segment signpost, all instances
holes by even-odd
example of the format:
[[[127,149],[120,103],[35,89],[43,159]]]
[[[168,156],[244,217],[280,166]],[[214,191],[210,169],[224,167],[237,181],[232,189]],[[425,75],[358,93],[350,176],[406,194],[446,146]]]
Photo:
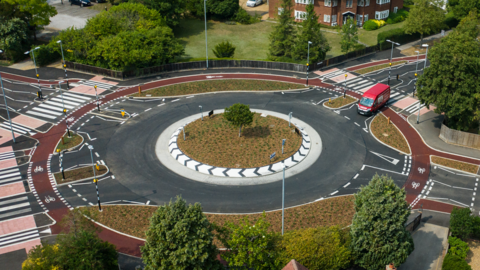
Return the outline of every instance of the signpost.
[[[284,147],[286,140],[287,139],[283,139],[282,142],[282,156],[284,153]]]
[[[276,152],[274,152],[274,153],[270,155],[270,161],[276,156]]]
[[[289,128],[290,126],[292,115],[294,113],[290,112],[288,116],[289,116]]]
[[[209,117],[209,118],[214,114],[214,110],[213,110],[211,111],[210,111],[208,115]]]

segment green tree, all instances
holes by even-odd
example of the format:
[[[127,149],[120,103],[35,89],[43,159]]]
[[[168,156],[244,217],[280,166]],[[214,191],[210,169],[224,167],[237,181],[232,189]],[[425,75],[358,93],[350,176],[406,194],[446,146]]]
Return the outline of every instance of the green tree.
[[[480,1],[474,0],[451,0],[447,1],[447,9],[448,11],[452,11],[456,19],[460,20],[467,16],[471,11],[476,11],[477,13],[480,12]]]
[[[347,231],[343,231],[336,225],[331,227],[320,227],[288,232],[284,235],[281,244],[281,252],[278,259],[285,265],[293,258],[309,269],[325,269],[332,270],[347,269],[352,260],[350,248],[350,238]]]
[[[320,25],[318,15],[315,13],[314,8],[313,1],[306,6],[306,16],[302,23],[302,27],[298,36],[294,51],[294,59],[308,59],[308,43],[311,42],[310,47],[310,63],[315,63],[324,60],[327,52],[331,49],[326,38],[324,36],[320,30]]]
[[[341,34],[341,42],[340,40],[341,47],[341,51],[347,54],[349,52],[353,50],[357,47],[358,43],[358,29],[356,24],[353,18],[348,18],[345,24],[342,25]]]
[[[232,58],[234,55],[236,47],[234,45],[227,41],[220,42],[222,43],[217,44],[213,50],[213,52],[217,58]]]
[[[179,1],[173,0],[134,0],[143,4],[147,7],[155,10],[159,12],[164,17],[166,22],[168,26],[172,27],[178,25],[181,18],[182,18],[186,11],[187,0],[177,0]]]
[[[405,261],[414,248],[413,240],[410,234],[405,228],[405,224],[410,214],[409,204],[405,201],[406,194],[405,190],[398,187],[390,177],[375,175],[367,186],[362,186],[359,192],[355,194],[355,213],[350,231],[351,237],[351,249],[354,257],[358,265],[367,269],[383,269],[387,264],[392,263],[399,265]]]
[[[25,16],[25,20],[29,25],[33,27],[34,40],[36,38],[35,30],[40,26],[44,26],[50,24],[50,18],[58,14],[55,7],[48,4],[47,0],[3,0],[1,1],[15,7],[17,14],[21,14]]]
[[[430,65],[419,78],[417,85],[418,89],[418,96],[422,104],[434,104],[436,107],[435,112],[444,114],[447,126],[453,129],[462,130],[466,131],[470,129],[478,119],[480,99],[479,95],[480,91],[480,84],[478,84],[478,75],[480,72],[480,52],[479,43],[472,37],[470,32],[463,32],[458,30],[465,29],[460,26],[459,29],[453,31],[434,46],[429,51],[428,57]]]
[[[277,269],[281,266],[277,260],[277,252],[275,247],[278,237],[274,234],[268,232],[270,225],[265,218],[265,213],[252,226],[246,217],[239,225],[232,223],[227,223],[225,226],[229,232],[228,238],[225,242],[228,251],[221,255],[228,263],[232,267],[238,267],[257,270],[264,269]]]
[[[438,30],[444,26],[445,12],[441,7],[443,4],[443,0],[414,0],[414,6],[410,10],[409,16],[406,18],[404,26],[405,33],[409,34],[418,33],[421,35],[421,42],[423,42],[423,37]]]
[[[457,237],[463,240],[465,240],[471,236],[474,230],[474,221],[471,215],[471,210],[468,208],[460,208],[454,207],[451,213],[450,220],[450,229],[452,236]]]
[[[254,113],[250,111],[250,109],[249,105],[242,104],[238,103],[235,104],[229,107],[225,108],[224,117],[227,121],[228,121],[235,127],[239,127],[239,137],[241,136],[241,132],[242,126],[249,125],[253,122]]]
[[[45,270],[58,269],[60,264],[58,258],[59,252],[59,248],[58,244],[52,245],[44,242],[40,245],[37,245],[29,251],[27,255],[27,259],[22,263],[22,270]]]
[[[240,6],[238,0],[210,0],[206,2],[207,14],[208,17],[214,17],[218,19],[229,19],[233,17],[238,10]],[[204,18],[204,0],[187,0],[186,9],[192,15],[198,18]]]
[[[270,39],[269,52],[270,57],[283,57],[281,56],[293,57],[293,50],[295,42],[296,36],[296,30],[294,24],[294,20],[292,16],[293,12],[293,2],[289,0],[282,0],[281,4],[280,13],[277,18],[277,24],[275,24],[274,28],[269,38]]]
[[[213,241],[212,227],[203,213],[199,203],[187,206],[186,201],[179,196],[175,202],[170,201],[168,205],[160,206],[150,219],[150,225],[146,235],[146,240],[145,245],[141,247],[142,257],[143,261],[146,265],[145,269],[166,269],[170,270],[181,269],[221,269],[221,264],[216,259],[217,251]]]
[[[25,51],[28,50],[29,44],[27,33],[28,30],[27,25],[25,22],[18,18],[12,18],[14,19],[4,21],[0,19],[0,49],[4,51],[5,58],[11,61],[15,61],[22,57]]]

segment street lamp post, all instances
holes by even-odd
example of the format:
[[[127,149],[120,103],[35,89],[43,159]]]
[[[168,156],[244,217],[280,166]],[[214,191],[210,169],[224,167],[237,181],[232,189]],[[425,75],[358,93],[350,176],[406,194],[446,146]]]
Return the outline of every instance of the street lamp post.
[[[284,206],[285,190],[285,167],[286,167],[284,163],[283,164],[283,173],[282,190],[282,236],[284,233]]]
[[[418,67],[419,53],[421,52],[417,51],[414,51],[418,54],[417,55],[416,70],[415,73],[419,72],[418,71]]]
[[[99,195],[98,186],[98,179],[96,179],[96,175],[95,166],[93,158],[93,152],[92,154],[93,146],[91,145],[89,145],[88,148],[90,150],[92,163],[92,167],[94,174],[94,182],[96,186],[97,198],[98,203],[99,211],[102,212],[100,199]]]
[[[428,51],[429,45],[427,44],[422,44],[422,48],[423,47],[425,48],[426,46],[426,55],[424,65],[424,69],[425,71],[428,55]]]
[[[208,46],[207,29],[207,25],[206,8],[206,0],[204,0],[204,9],[205,25],[205,32],[206,48],[206,67],[208,70]]]
[[[390,62],[390,66],[388,78],[388,86],[390,83],[391,74],[391,70],[393,55],[393,51],[394,45],[395,45],[399,46],[400,44],[389,40],[387,39],[386,41],[391,43],[392,44],[391,55]]]
[[[289,128],[290,126],[292,115],[294,113],[290,112],[288,116],[289,116]]]
[[[37,79],[38,85],[38,89],[39,89],[38,93],[37,93],[40,100],[44,99],[43,98],[42,92],[39,80],[39,75],[37,70],[35,58],[34,53],[34,51],[40,48],[41,47],[37,47],[29,51],[25,52],[25,54],[29,54],[31,51],[34,63],[35,71]]]
[[[69,84],[67,72],[65,59],[64,56],[62,42],[63,41],[59,40],[56,42],[59,43],[61,47],[61,51],[62,55],[63,65],[65,73],[65,77],[67,85],[67,91],[69,88]]]
[[[199,107],[201,111],[201,119],[203,122],[203,109],[202,105],[199,105]]]
[[[3,80],[0,73],[0,83],[2,90],[3,95],[6,109],[9,122],[12,135],[13,141],[15,144],[16,142],[14,134],[13,129],[13,128],[10,116],[5,93],[4,90],[3,84]],[[2,49],[1,51],[0,49],[0,53],[3,53]]]
[[[65,117],[67,116],[66,112],[68,111],[65,108],[63,95],[63,91],[61,87],[61,83],[65,82],[63,81],[59,81],[59,87],[61,95],[62,103],[63,111],[65,115]]]
[[[344,99],[346,97],[346,93],[347,85],[346,81],[348,74],[345,74],[344,89],[344,97],[343,95]]]
[[[312,42],[310,41],[308,41],[307,50],[307,69],[306,84],[308,87],[308,83],[309,69],[309,47],[311,43],[312,45]]]
[[[97,91],[97,85],[94,85],[95,92],[96,94],[96,98],[97,110],[100,111],[99,104],[98,96]]]

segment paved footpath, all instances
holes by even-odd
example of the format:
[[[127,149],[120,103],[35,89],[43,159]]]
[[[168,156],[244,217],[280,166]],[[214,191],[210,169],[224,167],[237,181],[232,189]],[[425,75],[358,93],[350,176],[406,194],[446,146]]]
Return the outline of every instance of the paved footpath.
[[[443,153],[433,150],[424,144],[417,132],[402,118],[392,110],[384,107],[383,113],[391,118],[392,122],[404,133],[412,149],[413,169],[408,179],[405,187],[407,191],[407,201],[417,208],[422,204],[424,209],[428,209],[446,212],[450,212],[453,207],[449,204],[417,198],[428,179],[430,165],[428,156],[434,154],[440,156],[477,164],[480,164],[478,160]],[[66,129],[65,119],[46,133],[39,133],[32,137],[39,140],[39,144],[32,158],[29,170],[35,192],[42,201],[45,196],[51,196],[57,200],[44,204],[50,216],[58,222],[71,208],[60,196],[55,186],[50,182],[47,170],[35,174],[34,169],[38,166],[49,168],[51,154],[60,138]],[[119,252],[140,257],[140,247],[144,242],[104,228],[100,234],[101,239],[108,241],[114,244]],[[271,80],[304,84],[304,80],[289,77],[261,74],[232,74],[222,73],[221,79],[239,78]],[[147,83],[141,88],[145,90],[172,84],[203,80],[210,79],[215,79],[207,74],[168,79]],[[102,99],[103,103],[137,92],[137,87],[129,87],[108,95]],[[67,118],[73,117],[75,121],[90,111],[95,109],[95,104],[93,102],[69,114]],[[334,86],[323,83],[318,79],[314,79],[309,81],[311,86],[319,86],[333,89]],[[61,232],[57,225],[52,227],[52,234]],[[412,182],[420,183],[420,187],[416,189],[412,188]],[[358,93],[350,92],[351,96],[360,97]],[[422,174],[417,168],[425,168]]]

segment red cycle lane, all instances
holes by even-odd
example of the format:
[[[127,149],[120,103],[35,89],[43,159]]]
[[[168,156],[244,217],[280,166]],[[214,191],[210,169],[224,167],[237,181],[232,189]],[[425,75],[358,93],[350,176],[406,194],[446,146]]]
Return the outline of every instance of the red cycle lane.
[[[35,78],[31,78],[19,75],[12,74],[3,72],[0,72],[2,78],[4,79],[8,79],[22,82],[31,83],[38,83],[38,80]],[[43,80],[41,78],[40,83],[41,84],[43,85],[48,84],[46,85],[54,84],[59,83],[57,82],[61,80],[51,80],[53,81]],[[78,82],[81,80],[72,78],[73,79],[69,79],[69,83],[73,83]]]

